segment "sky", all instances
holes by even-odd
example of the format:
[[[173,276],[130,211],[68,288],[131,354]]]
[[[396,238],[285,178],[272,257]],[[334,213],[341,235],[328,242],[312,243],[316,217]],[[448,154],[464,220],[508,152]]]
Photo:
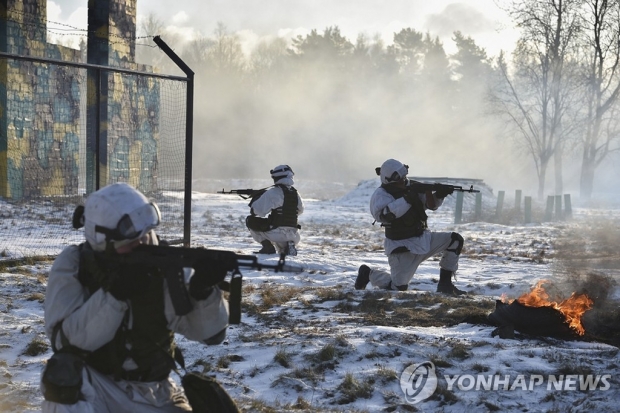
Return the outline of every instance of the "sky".
[[[354,43],[360,32],[371,38],[378,34],[387,46],[392,43],[394,33],[408,27],[440,37],[447,55],[456,52],[451,36],[458,30],[473,38],[477,45],[485,49],[488,57],[495,57],[502,51],[511,52],[519,35],[504,9],[509,0],[389,0],[225,0],[180,0],[173,2],[161,0],[137,0],[138,23],[150,14],[165,22],[167,32],[176,33],[188,40],[203,36],[211,36],[219,22],[223,23],[229,32],[237,34],[247,55],[262,40],[275,37],[291,38],[299,35],[304,36],[314,29],[320,32],[329,26],[338,26],[344,36]],[[475,147],[468,147],[465,152],[453,145],[448,162],[423,165],[412,174],[419,176],[464,176],[482,179],[494,186],[496,191],[521,189],[531,194],[537,190],[537,179],[535,166],[532,158],[517,149],[501,134],[481,128]],[[87,17],[87,0],[49,0],[48,5],[48,20],[53,28],[54,22],[85,30]],[[294,165],[304,175],[312,179],[330,179],[331,172],[317,172],[314,163],[306,163],[304,157],[278,153],[259,165],[254,161],[256,171],[267,171],[275,165],[283,163]],[[613,176],[617,175],[620,164],[614,160],[602,165],[597,171],[598,191],[617,191]],[[580,153],[564,163],[564,191],[575,193],[579,190]],[[374,151],[372,159],[366,154],[359,156],[372,165],[365,170],[372,172],[373,168],[387,158],[396,157],[394,149],[388,146],[383,150]],[[343,175],[348,183],[373,176],[361,174],[361,168],[350,167]],[[546,191],[553,191],[553,170],[548,168]],[[201,159],[195,156],[196,164],[216,165],[214,159]],[[213,170],[201,171],[196,168],[195,177],[212,176]],[[394,132],[384,127],[376,136],[389,136]],[[216,159],[229,159],[231,153],[216,153]],[[422,137],[434,136],[435,130],[420,131]],[[213,167],[227,174],[235,172],[225,168]],[[435,124],[450,124],[444,119],[438,119]],[[257,137],[263,145],[272,141]],[[329,132],[337,133],[339,128],[330,128]],[[59,33],[68,34],[64,25]],[[197,106],[201,106],[200,96],[196,97]],[[236,120],[241,130],[243,121]],[[401,159],[412,164],[413,159]],[[485,162],[470,162],[471,158]],[[432,147],[433,151],[441,151],[441,148]],[[280,136],[275,136],[275,141],[279,142]],[[323,129],[315,132],[325,134]],[[364,148],[374,144],[370,141]]]
[[[435,292],[438,276],[438,256],[427,260],[418,269],[406,293],[379,291],[368,285],[365,292],[352,288],[360,264],[383,269],[389,268],[382,248],[383,230],[372,223],[368,209],[369,197],[378,185],[377,179],[366,181],[340,196],[320,200],[320,189],[299,185],[306,207],[299,219],[302,228],[297,257],[286,257],[286,263],[303,267],[301,274],[243,269],[244,303],[241,324],[230,326],[224,344],[207,347],[176,336],[189,370],[206,371],[217,379],[245,411],[257,411],[256,406],[269,406],[274,411],[365,411],[476,412],[571,411],[616,412],[620,393],[618,347],[598,341],[526,336],[516,330],[514,340],[493,335],[494,326],[467,321],[451,325],[420,326],[418,322],[397,322],[412,304],[419,313],[443,309],[448,313],[463,311],[466,305],[488,308],[503,296],[514,300],[544,278],[560,292],[559,298],[567,298],[585,274],[595,274],[609,286],[583,318],[587,333],[593,334],[605,302],[615,309],[620,298],[617,244],[620,208],[574,209],[572,221],[503,224],[465,221],[458,225],[453,224],[455,197],[451,195],[437,212],[429,212],[429,226],[436,231],[457,231],[466,239],[455,284],[471,294],[467,297],[443,300]],[[52,354],[43,331],[43,305],[50,261],[0,268],[0,410],[4,413],[29,413],[38,411],[42,400],[38,387],[41,367]],[[192,245],[252,254],[261,246],[252,240],[242,221],[248,212],[247,202],[235,195],[222,195],[206,191],[192,193]],[[59,249],[72,242],[79,242],[83,232],[70,229],[68,215],[63,236],[56,221],[49,218],[50,205],[32,206],[38,218],[22,224],[19,209],[11,213],[11,225],[0,225],[0,240],[10,239],[15,246],[35,241]],[[430,398],[410,403],[404,393],[411,385],[405,370],[432,361],[439,389]],[[472,380],[504,380],[509,377],[506,389],[502,383],[497,390],[470,387]],[[181,223],[162,216],[167,226],[158,231],[167,239]],[[588,391],[580,391],[578,381],[589,374],[598,386]],[[607,260],[577,259],[589,247],[592,254],[606,254]],[[217,182],[228,187],[244,188],[254,185],[249,181]],[[32,225],[47,229],[47,235],[32,239]],[[485,214],[492,214],[493,198],[484,193]],[[472,212],[472,194],[465,194],[465,217]],[[259,261],[275,265],[278,256],[258,255]],[[372,310],[374,304],[381,307],[381,318],[371,323]],[[366,385],[364,393],[351,394],[351,383]],[[559,389],[548,386],[553,378],[562,381]],[[42,350],[30,355],[34,342]],[[617,231],[597,233],[600,227]],[[298,403],[298,409],[283,408]],[[269,297],[275,304],[265,305]]]
[[[387,45],[392,43],[394,33],[404,28],[413,28],[419,31],[428,32],[442,40],[447,53],[455,51],[451,39],[453,32],[459,30],[475,39],[478,44],[486,49],[489,56],[496,56],[500,50],[512,50],[518,32],[498,4],[505,0],[463,0],[459,1],[441,0],[337,0],[179,0],[174,2],[174,10],[170,10],[172,2],[165,0],[137,0],[138,20],[152,13],[164,22],[170,31],[178,33],[190,40],[198,35],[207,36],[212,34],[218,22],[224,23],[229,30],[238,34],[248,49],[263,37],[283,36],[288,37],[307,34],[313,29],[321,31],[327,27],[338,26],[344,36],[354,42],[358,34],[363,33],[370,37],[378,33]],[[48,0],[48,20],[86,29],[86,0]]]

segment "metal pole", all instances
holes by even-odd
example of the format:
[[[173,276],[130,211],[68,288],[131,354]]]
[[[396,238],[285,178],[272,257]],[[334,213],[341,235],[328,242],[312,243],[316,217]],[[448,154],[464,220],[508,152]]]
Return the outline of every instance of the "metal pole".
[[[96,191],[100,189],[100,179],[101,175],[100,170],[101,165],[100,162],[101,149],[100,145],[101,141],[101,108],[102,104],[101,87],[101,70],[96,69],[96,100],[95,117],[96,115],[95,129],[95,190]]]
[[[155,36],[153,40],[160,48],[187,76],[186,123],[186,147],[185,156],[186,158],[185,181],[184,228],[183,243],[185,247],[190,247],[191,238],[191,204],[192,172],[193,134],[193,108],[194,86],[194,72],[183,61],[159,36]]]
[[[455,214],[455,218],[454,223],[457,224],[461,223],[462,218],[463,202],[464,197],[463,192],[457,192],[456,197]]]

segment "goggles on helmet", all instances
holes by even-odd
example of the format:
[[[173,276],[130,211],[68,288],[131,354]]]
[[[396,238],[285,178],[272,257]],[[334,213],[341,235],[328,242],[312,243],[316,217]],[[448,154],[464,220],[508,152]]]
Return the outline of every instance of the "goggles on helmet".
[[[95,231],[105,234],[107,240],[114,241],[120,241],[133,239],[137,239],[143,236],[148,232],[160,224],[161,220],[161,215],[159,209],[155,203],[152,202],[147,204],[143,205],[127,214],[123,215],[117,224],[116,228],[112,229],[100,226],[95,226]]]
[[[285,165],[281,167],[276,169],[270,170],[270,173],[271,175],[283,173],[289,171],[294,174],[292,170],[288,165]]]
[[[408,165],[404,165],[398,170],[393,172],[391,176],[387,177],[386,175],[385,180],[388,182],[396,182],[401,180],[408,174],[408,170],[409,166]]]

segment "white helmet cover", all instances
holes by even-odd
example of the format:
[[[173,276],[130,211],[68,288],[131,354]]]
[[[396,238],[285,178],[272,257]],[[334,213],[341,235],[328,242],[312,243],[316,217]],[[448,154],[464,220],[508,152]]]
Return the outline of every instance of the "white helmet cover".
[[[148,200],[142,193],[126,183],[116,183],[105,187],[89,195],[86,201],[84,209],[84,218],[85,238],[94,250],[103,251],[106,247],[106,238],[114,242],[114,247],[118,248],[144,236],[160,223],[160,214],[156,205]]]
[[[292,185],[292,177],[295,175],[291,167],[287,165],[279,165],[270,170],[271,176],[275,183],[279,183],[278,182],[285,179],[290,182],[289,185]]]
[[[382,184],[388,184],[400,181],[407,175],[408,171],[408,166],[403,164],[395,159],[389,159],[384,162],[380,168],[380,175]]]

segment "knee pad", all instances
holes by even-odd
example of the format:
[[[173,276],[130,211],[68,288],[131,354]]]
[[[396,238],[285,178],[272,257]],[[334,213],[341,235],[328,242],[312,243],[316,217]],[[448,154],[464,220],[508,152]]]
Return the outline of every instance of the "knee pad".
[[[408,288],[408,284],[406,284],[404,285],[396,286],[396,289],[400,291],[406,291]]]
[[[464,239],[461,235],[455,232],[451,232],[451,238],[452,240],[449,246],[450,248],[455,242],[457,243],[456,247],[452,249],[448,248],[447,251],[449,251],[453,252],[457,255],[460,255],[461,252],[463,247]]]

